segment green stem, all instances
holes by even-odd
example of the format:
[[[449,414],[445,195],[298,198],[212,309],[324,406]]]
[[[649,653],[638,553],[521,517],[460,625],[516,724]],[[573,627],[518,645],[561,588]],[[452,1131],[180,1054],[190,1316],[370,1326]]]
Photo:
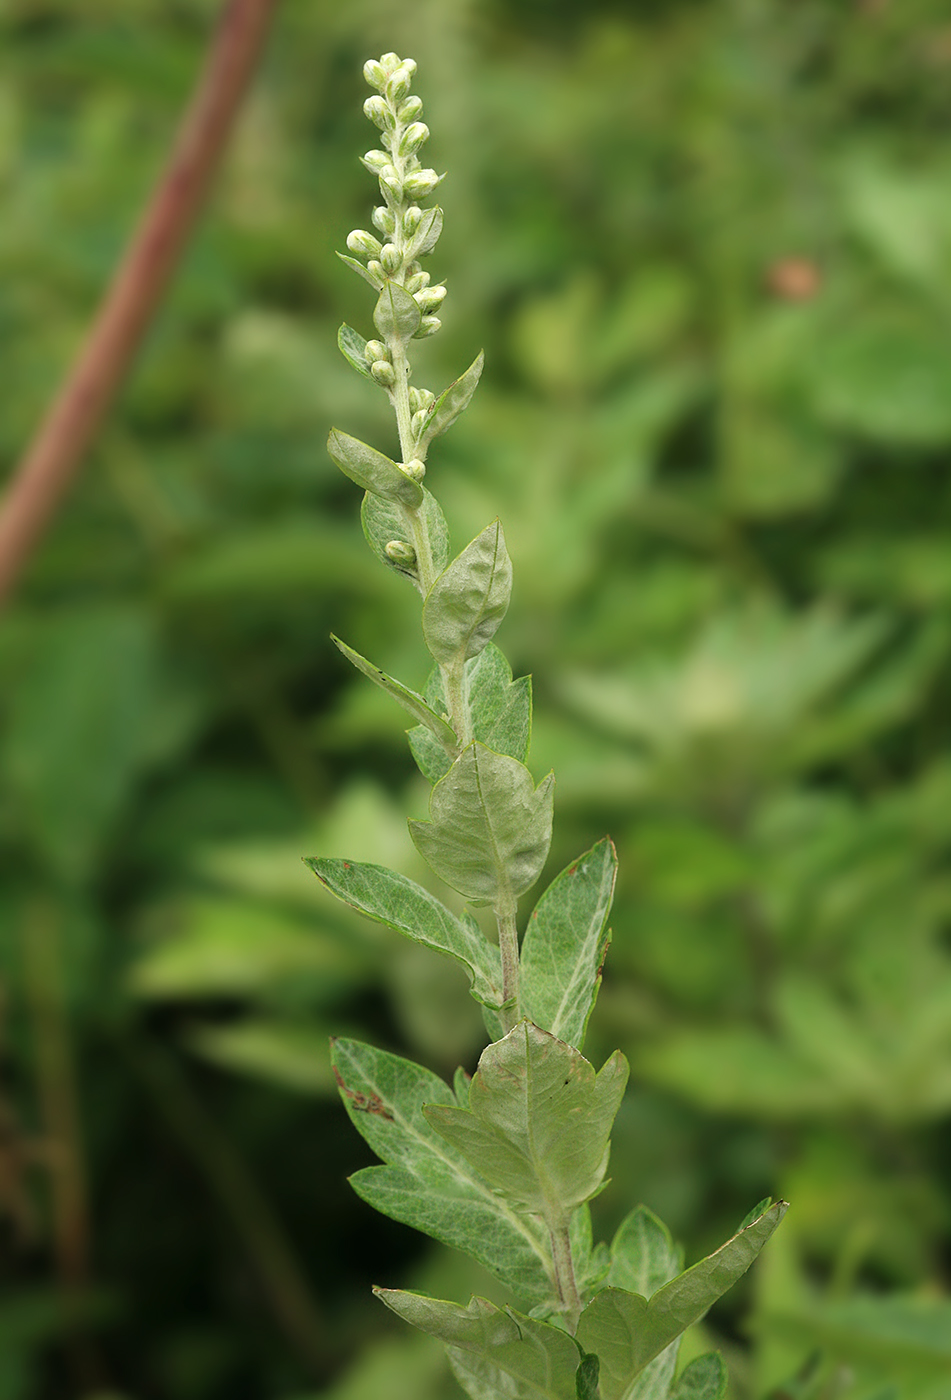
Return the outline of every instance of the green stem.
[[[582,1309],[582,1303],[576,1281],[570,1241],[569,1227],[566,1223],[557,1227],[550,1227],[550,1234],[556,1285],[560,1301],[564,1309],[570,1332],[574,1334]]]
[[[520,1018],[519,995],[519,952],[515,900],[510,900],[496,908],[502,971],[502,997],[504,1003],[511,1003],[510,1008],[502,1013],[503,1026],[506,1033],[513,1028]]]

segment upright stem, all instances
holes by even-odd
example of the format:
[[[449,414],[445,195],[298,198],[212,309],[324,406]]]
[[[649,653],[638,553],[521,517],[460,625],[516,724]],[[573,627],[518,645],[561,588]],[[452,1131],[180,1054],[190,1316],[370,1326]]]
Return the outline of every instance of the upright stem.
[[[570,1331],[574,1334],[582,1309],[582,1303],[576,1282],[570,1240],[568,1223],[550,1230],[550,1234],[556,1286],[558,1290],[559,1299],[564,1308]]]
[[[502,1015],[504,1029],[507,1033],[520,1020],[519,993],[519,952],[515,900],[509,900],[496,908],[502,969],[502,1002],[512,1004]]]

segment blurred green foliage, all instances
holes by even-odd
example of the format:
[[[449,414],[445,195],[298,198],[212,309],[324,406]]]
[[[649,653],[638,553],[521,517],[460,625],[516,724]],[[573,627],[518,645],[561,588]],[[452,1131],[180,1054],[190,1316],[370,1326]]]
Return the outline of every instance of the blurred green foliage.
[[[322,452],[332,420],[384,446],[389,415],[336,352],[339,321],[368,330],[369,305],[331,253],[367,213],[373,186],[354,158],[371,140],[360,112],[363,58],[391,47],[417,58],[436,164],[450,164],[438,271],[451,281],[443,335],[425,343],[422,382],[438,390],[486,346],[487,371],[471,412],[432,460],[457,547],[500,514],[517,571],[504,649],[536,687],[533,768],[559,775],[551,873],[608,829],[619,846],[621,881],[592,1057],[622,1044],[636,1081],[619,1119],[603,1231],[639,1198],[661,1213],[695,1258],[733,1228],[752,1198],[782,1191],[794,1207],[751,1279],[684,1350],[724,1347],[736,1400],[769,1395],[943,1400],[951,1386],[951,947],[949,699],[951,687],[951,209],[951,26],[942,0],[590,0],[421,0],[415,6],[287,0],[203,228],[83,476],[0,625],[0,1054],[0,1400],[231,1400],[234,1395],[444,1400],[456,1393],[436,1350],[393,1330],[367,1292],[374,1281],[460,1298],[486,1280],[361,1206],[343,1177],[369,1160],[335,1102],[325,1035],[355,1031],[447,1071],[478,1056],[482,1030],[460,974],[331,903],[299,862],[307,852],[387,863],[426,883],[404,823],[423,809],[397,708],[353,673],[328,640],[331,628],[415,686],[426,671],[411,595],[365,549],[354,493]],[[218,4],[200,0],[4,0],[0,7],[0,361],[5,392],[0,453],[11,468],[71,357],[167,148]]]

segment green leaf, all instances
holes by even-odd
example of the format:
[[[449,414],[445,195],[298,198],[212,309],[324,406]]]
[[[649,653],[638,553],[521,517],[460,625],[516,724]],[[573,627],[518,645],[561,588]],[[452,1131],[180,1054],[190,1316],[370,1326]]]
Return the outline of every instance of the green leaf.
[[[607,1281],[610,1286],[639,1294],[648,1299],[681,1272],[683,1267],[682,1250],[675,1246],[665,1225],[645,1205],[639,1205],[630,1212],[618,1229],[611,1246],[611,1265]]]
[[[404,255],[408,261],[427,255],[435,246],[442,232],[444,217],[442,207],[435,206],[424,211],[416,231],[409,242]]]
[[[366,444],[336,429],[332,429],[328,438],[328,451],[336,466],[356,484],[378,496],[415,508],[421,505],[423,498],[421,485],[406,474],[397,463]]]
[[[670,1400],[722,1400],[726,1392],[728,1377],[723,1361],[718,1353],[710,1353],[694,1359],[684,1370],[670,1394]]]
[[[368,271],[367,267],[356,259],[343,253],[337,252],[337,257],[345,264],[360,275],[366,282],[376,290],[380,289],[380,280]]]
[[[368,379],[372,378],[365,356],[366,340],[354,329],[344,322],[339,328],[337,339],[338,347],[346,360],[364,377]]]
[[[421,1111],[425,1104],[454,1105],[452,1090],[435,1075],[409,1061],[352,1040],[333,1041],[331,1058],[347,1111],[360,1133],[386,1165],[359,1170],[350,1180],[357,1194],[376,1210],[473,1256],[520,1296],[536,1304],[546,1301],[552,1293],[550,1245],[542,1223],[520,1215],[496,1194],[481,1175],[428,1125]]]
[[[599,1378],[600,1364],[598,1356],[585,1353],[576,1374],[576,1392],[577,1400],[600,1400]]]
[[[474,998],[490,1006],[501,1004],[501,967],[498,947],[489,942],[472,919],[459,920],[427,891],[404,876],[380,866],[340,860],[309,858],[304,862],[332,894],[368,917],[462,963],[469,973]]]
[[[364,496],[361,511],[361,519],[365,537],[372,550],[387,567],[410,578],[416,586],[420,587],[415,570],[404,567],[390,558],[386,552],[386,544],[394,540],[410,543],[412,534],[400,503],[373,494],[368,491]],[[442,510],[431,492],[423,486],[422,495],[421,518],[429,534],[434,566],[440,572],[445,569],[450,556],[448,528]]]
[[[780,1201],[754,1223],[731,1238],[720,1249],[659,1289],[648,1302],[643,1296],[610,1287],[597,1294],[582,1313],[577,1334],[583,1349],[597,1353],[601,1360],[601,1384],[604,1400],[628,1400],[632,1382],[645,1367],[709,1309],[746,1271],[777,1226],[787,1206]]]
[[[452,1347],[471,1354],[477,1359],[532,1389],[521,1393],[551,1400],[578,1400],[575,1379],[581,1357],[577,1343],[563,1330],[508,1309],[501,1309],[484,1299],[474,1296],[467,1307],[403,1291],[376,1288],[374,1293],[400,1317]],[[507,1387],[495,1394],[509,1394]]]
[[[411,338],[419,328],[421,317],[421,311],[413,296],[398,284],[388,280],[383,287],[373,313],[374,324],[384,340],[395,339],[405,341]]]
[[[331,639],[344,656],[361,672],[392,697],[419,722],[426,726],[444,748],[455,751],[457,747],[456,735],[452,728],[428,706],[420,695],[389,676],[331,633]]]
[[[468,746],[431,792],[430,821],[410,821],[409,830],[417,848],[440,878],[475,904],[492,904],[501,899],[516,899],[536,881],[546,859],[551,836],[554,777],[550,774],[536,788],[530,771],[518,761],[474,743]]]
[[[494,636],[508,608],[512,583],[512,570],[500,522],[496,520],[474,539],[438,577],[424,603],[423,630],[428,648],[436,661],[445,664],[474,657]]]
[[[557,1037],[580,1049],[601,982],[601,970],[610,940],[607,924],[616,876],[617,860],[613,844],[606,837],[562,872],[542,895],[526,927],[521,958],[521,1004],[525,1015]]]
[[[491,641],[479,654],[466,663],[466,683],[474,738],[496,752],[527,762],[530,743],[532,710],[531,677],[525,677],[513,682],[511,669],[499,648]],[[423,775],[434,785],[448,770],[450,762],[443,748],[432,740],[431,733],[420,726],[409,731],[409,740],[412,753]],[[431,708],[443,713],[447,704],[439,666],[433,668],[423,695]]]
[[[469,1110],[443,1105],[426,1108],[426,1119],[518,1210],[541,1216],[552,1229],[563,1228],[575,1208],[591,1198],[600,1188],[607,1168],[610,1131],[626,1085],[628,1070],[624,1057],[616,1051],[599,1073],[577,1051],[526,1021],[521,1021],[506,1037],[485,1049],[469,1090]]]
[[[434,404],[419,434],[418,447],[425,450],[433,439],[446,431],[465,410],[472,398],[481,376],[484,364],[484,353],[480,352],[468,369],[456,380],[451,383]]]

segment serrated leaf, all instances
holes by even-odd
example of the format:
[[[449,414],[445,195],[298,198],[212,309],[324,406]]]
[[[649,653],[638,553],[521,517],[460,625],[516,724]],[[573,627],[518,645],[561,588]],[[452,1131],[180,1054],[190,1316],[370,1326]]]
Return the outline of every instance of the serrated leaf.
[[[461,376],[447,387],[434,404],[420,432],[418,439],[418,447],[424,450],[434,438],[445,432],[465,410],[472,398],[479,381],[484,365],[484,353],[480,351],[479,355]]]
[[[613,845],[607,837],[573,863],[556,878],[541,897],[526,927],[521,956],[521,1004],[524,1015],[557,1037],[580,1049],[601,982],[601,970],[611,936],[607,926],[616,876],[617,860]]]
[[[330,432],[327,445],[329,454],[337,467],[349,478],[365,490],[383,498],[415,508],[421,505],[423,498],[423,487],[410,477],[392,460],[368,445],[334,428]]]
[[[441,234],[444,220],[443,210],[439,205],[424,211],[420,222],[404,255],[408,261],[427,255],[434,248]]]
[[[372,378],[365,356],[366,340],[355,330],[344,322],[339,328],[337,339],[338,347],[346,360],[364,377],[368,379]]]
[[[386,1165],[364,1168],[349,1179],[360,1197],[380,1212],[470,1254],[520,1296],[538,1304],[550,1297],[552,1291],[550,1245],[542,1224],[520,1215],[496,1195],[479,1173],[426,1123],[421,1111],[425,1104],[455,1104],[451,1090],[436,1075],[404,1059],[352,1040],[337,1039],[332,1045],[332,1061],[347,1111],[360,1133]]]
[[[423,611],[423,630],[427,645],[434,659],[441,664],[463,661],[476,655],[492,639],[507,611],[512,588],[512,569],[500,522],[496,520],[475,538],[437,578],[425,601]]]
[[[366,492],[361,509],[361,520],[365,537],[372,550],[386,566],[407,577],[422,591],[415,569],[402,566],[387,555],[386,544],[394,540],[411,543],[412,534],[400,503]],[[434,566],[439,573],[446,568],[450,553],[448,526],[442,511],[431,492],[423,486],[420,514],[429,536]]]
[[[710,1353],[694,1359],[684,1370],[670,1394],[670,1400],[723,1400],[726,1390],[728,1376],[722,1359],[718,1353]]]
[[[380,279],[369,272],[366,266],[348,255],[338,252],[337,257],[345,264],[360,275],[375,290],[379,291],[381,284]]]
[[[745,1273],[782,1218],[787,1205],[780,1201],[748,1228],[739,1232],[714,1253],[658,1290],[649,1301],[641,1295],[610,1287],[597,1294],[581,1314],[577,1335],[583,1349],[597,1353],[601,1360],[601,1384],[604,1400],[629,1400],[632,1384],[640,1372],[691,1325]]]
[[[473,1297],[467,1307],[403,1291],[376,1288],[374,1293],[400,1317],[451,1347],[468,1353],[521,1384],[531,1387],[525,1394],[551,1400],[577,1400],[576,1377],[581,1354],[574,1340],[562,1330],[509,1309],[501,1309],[484,1299]]]
[[[395,339],[406,341],[411,338],[419,328],[421,317],[421,310],[413,296],[397,283],[389,280],[383,286],[373,314],[374,324],[384,340]]]
[[[436,739],[444,748],[454,752],[458,741],[452,728],[426,704],[422,697],[378,668],[333,634],[331,638],[338,650],[360,671],[399,703],[403,709],[428,728]]]
[[[541,1216],[552,1230],[566,1227],[572,1211],[595,1194],[603,1182],[608,1160],[610,1131],[626,1085],[628,1070],[624,1057],[616,1051],[599,1073],[576,1050],[523,1020],[507,1036],[485,1049],[469,1090],[469,1110],[441,1105],[425,1109],[426,1121],[479,1170],[483,1177],[520,1211]]]
[[[487,940],[473,920],[459,920],[430,893],[401,874],[377,865],[333,859],[307,858],[305,863],[332,894],[367,917],[462,963],[469,973],[474,998],[490,1006],[501,1004],[502,973],[498,947]]]
[[[530,771],[518,761],[474,743],[468,746],[431,792],[429,821],[409,821],[410,834],[419,851],[440,878],[476,905],[516,899],[536,881],[546,859],[551,837],[554,778],[550,773],[536,788]]]
[[[466,663],[466,680],[473,737],[494,751],[527,762],[530,743],[532,711],[531,677],[523,677],[513,682],[511,669],[499,648],[491,641],[479,654]],[[418,727],[408,732],[411,750],[422,774],[434,785],[448,770],[450,762],[441,746],[431,742],[430,732]],[[445,693],[439,666],[433,668],[423,694],[431,708],[444,711],[446,707]]]

